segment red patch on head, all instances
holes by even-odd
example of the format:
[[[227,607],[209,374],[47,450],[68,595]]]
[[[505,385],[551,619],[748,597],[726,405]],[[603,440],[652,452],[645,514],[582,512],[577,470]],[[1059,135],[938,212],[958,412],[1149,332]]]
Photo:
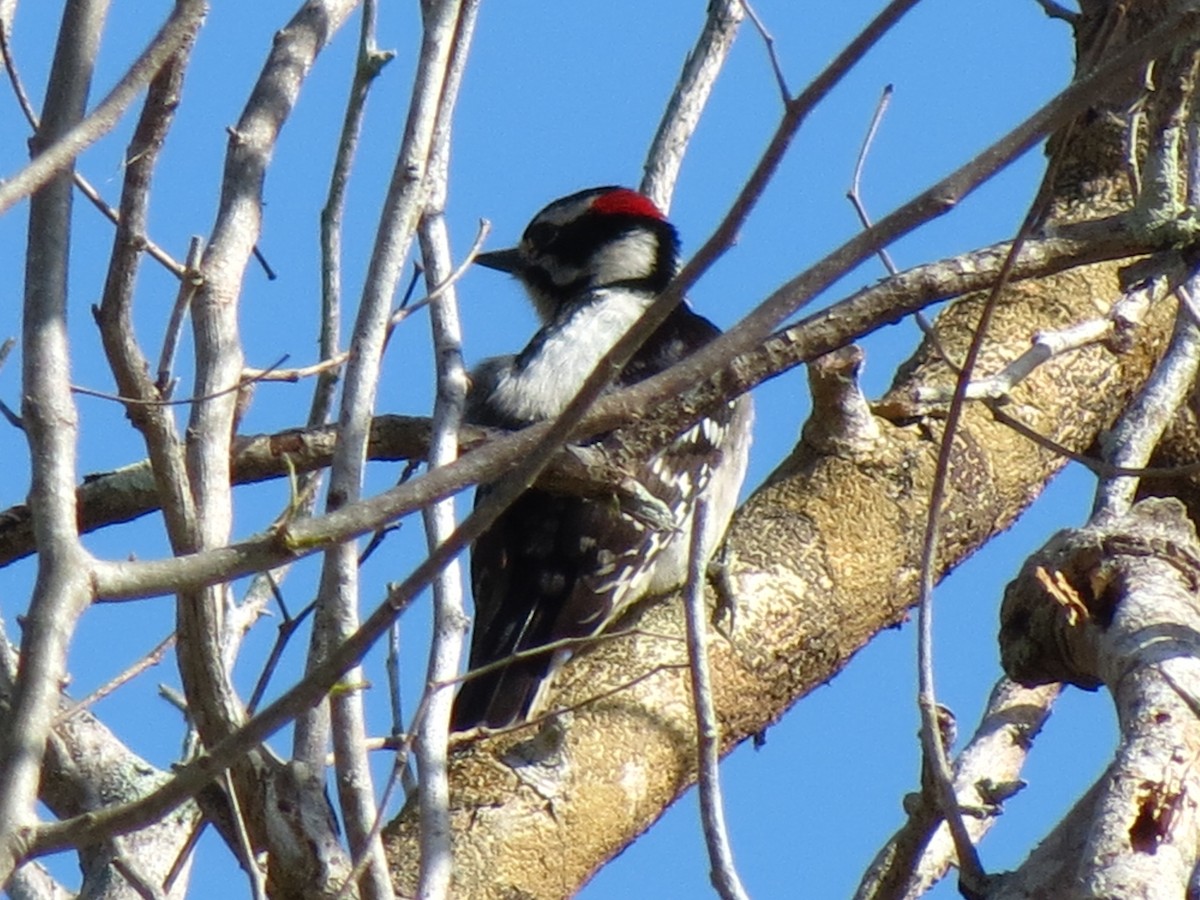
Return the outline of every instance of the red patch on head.
[[[592,202],[592,209],[598,212],[606,214],[622,214],[656,219],[661,220],[665,219],[663,212],[648,198],[638,192],[628,189],[621,188],[610,191],[599,196]]]

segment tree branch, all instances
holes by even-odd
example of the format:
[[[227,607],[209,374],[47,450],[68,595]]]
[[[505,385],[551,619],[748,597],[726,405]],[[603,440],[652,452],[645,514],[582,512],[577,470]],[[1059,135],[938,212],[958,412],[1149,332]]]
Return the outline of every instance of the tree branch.
[[[17,174],[0,184],[0,214],[45,185],[59,173],[72,168],[75,158],[85,149],[114,128],[125,110],[171,56],[196,35],[207,9],[206,0],[176,0],[175,8],[155,37],[114,88],[92,113],[72,124],[70,129],[59,132],[47,127],[44,114],[41,135],[55,134],[55,143],[45,146],[35,159]]]
[[[40,549],[36,582],[24,624],[19,670],[0,740],[0,852],[0,884],[4,884],[21,860],[24,832],[33,825],[41,764],[57,705],[59,688],[66,671],[66,656],[76,620],[91,600],[86,554],[79,541],[74,504],[77,414],[69,386],[70,361],[67,340],[67,281],[72,201],[71,154],[58,165],[53,159],[36,170],[47,172],[30,204],[22,327],[22,420],[33,466],[29,494],[35,538]],[[43,156],[49,146],[77,130],[84,113],[108,6],[107,0],[84,0],[65,9],[50,76],[40,132],[34,144],[35,159]]]

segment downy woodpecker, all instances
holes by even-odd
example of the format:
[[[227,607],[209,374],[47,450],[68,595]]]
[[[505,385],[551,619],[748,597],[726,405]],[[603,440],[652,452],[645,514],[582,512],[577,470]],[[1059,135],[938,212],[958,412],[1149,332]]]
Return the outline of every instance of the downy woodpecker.
[[[729,521],[746,468],[752,417],[750,397],[741,397],[686,428],[672,442],[641,461],[631,475],[670,510],[676,527],[659,531],[624,513],[613,502],[527,490],[475,543],[470,560],[475,612],[469,667],[476,668],[564,638],[588,636],[603,630],[641,597],[664,593],[685,583],[693,507],[701,492],[710,499],[708,547],[716,547]],[[652,201],[632,189],[600,186],[554,201],[534,217],[516,248],[479,255],[476,263],[514,275],[527,291],[542,326],[519,354],[485,360],[473,371],[467,418],[477,424],[513,430],[560,414],[604,355],[677,273],[679,243],[676,231]],[[455,704],[452,728],[504,727],[537,713],[552,675],[569,654],[559,650],[516,661],[464,683]],[[632,358],[611,385],[615,390],[659,373],[714,338],[719,330],[682,301]],[[476,500],[489,490],[481,485]]]

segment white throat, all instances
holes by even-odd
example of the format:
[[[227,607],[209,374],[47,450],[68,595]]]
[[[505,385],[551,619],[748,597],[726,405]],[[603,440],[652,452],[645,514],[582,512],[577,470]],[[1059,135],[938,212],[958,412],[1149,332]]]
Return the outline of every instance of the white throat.
[[[491,397],[491,407],[518,421],[532,422],[557,416],[566,407],[603,356],[640,316],[654,298],[646,293],[616,289],[603,289],[593,293],[592,301],[573,308],[562,323],[552,323],[535,335],[534,342],[541,342],[540,349],[521,365],[515,362],[497,378]]]

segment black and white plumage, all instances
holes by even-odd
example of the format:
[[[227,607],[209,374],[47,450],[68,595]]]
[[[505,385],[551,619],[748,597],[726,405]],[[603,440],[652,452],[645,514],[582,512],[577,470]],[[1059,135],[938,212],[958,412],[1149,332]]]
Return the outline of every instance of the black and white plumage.
[[[631,474],[672,512],[676,528],[659,531],[620,511],[614,502],[553,494],[536,488],[526,491],[472,547],[471,570],[476,612],[469,667],[473,669],[561,639],[597,634],[641,597],[667,592],[685,582],[692,510],[701,491],[710,497],[708,546],[715,546],[729,521],[746,467],[753,408],[745,396],[685,429],[672,443],[641,462]],[[477,424],[513,429],[556,416],[565,408],[601,358],[671,280],[678,267],[678,240],[675,230],[649,199],[629,189],[603,186],[556,200],[536,215],[515,249],[483,254],[476,262],[514,274],[527,290],[542,326],[520,354],[484,360],[473,373],[468,417]],[[452,728],[504,727],[536,712],[552,674],[569,654],[546,652],[465,682],[456,700]],[[629,385],[662,371],[714,338],[719,330],[682,301],[615,378],[613,388]]]

